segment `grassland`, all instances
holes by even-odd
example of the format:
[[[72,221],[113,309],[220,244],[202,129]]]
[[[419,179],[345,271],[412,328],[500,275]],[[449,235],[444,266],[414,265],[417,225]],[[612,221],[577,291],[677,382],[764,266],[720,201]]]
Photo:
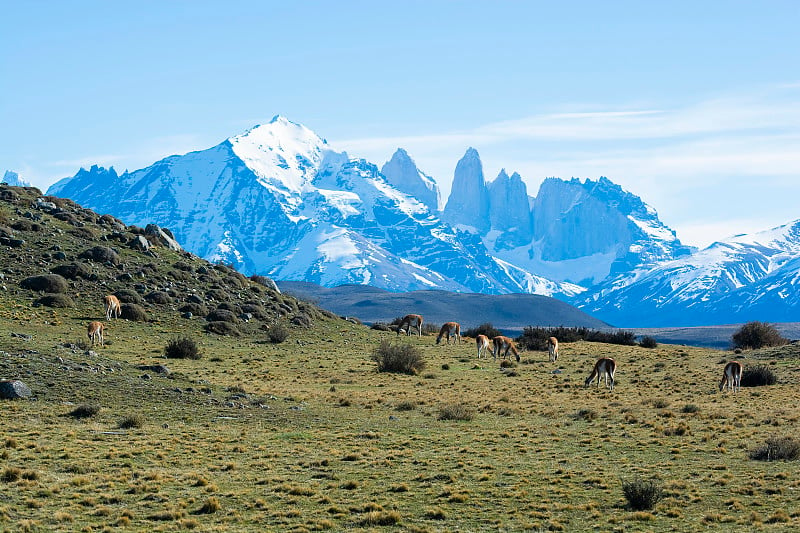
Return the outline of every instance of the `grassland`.
[[[0,524],[7,531],[138,530],[267,531],[386,528],[413,531],[635,530],[674,531],[737,527],[785,531],[797,526],[800,512],[796,463],[752,461],[747,452],[772,435],[796,435],[799,411],[796,405],[797,361],[794,354],[771,352],[764,357],[780,377],[778,385],[722,395],[715,388],[726,353],[676,346],[648,349],[583,343],[562,346],[558,365],[549,364],[545,353],[524,353],[522,363],[506,373],[490,360],[475,360],[471,344],[435,346],[433,337],[401,339],[421,346],[429,366],[419,377],[378,373],[368,355],[387,332],[376,332],[342,321],[326,321],[308,329],[294,328],[288,341],[274,345],[259,337],[224,338],[201,332],[199,322],[166,316],[149,323],[114,321],[108,334],[110,344],[91,354],[66,346],[82,334],[85,317],[22,307],[4,298],[0,337],[4,376],[22,378],[34,391],[36,400],[4,401]],[[621,481],[639,476],[661,480],[667,496],[650,512],[630,512],[622,495]],[[583,381],[596,357],[613,356],[620,364],[614,392],[584,388]],[[188,334],[197,339],[204,357],[199,360],[164,360],[163,347],[173,336]],[[476,413],[470,421],[438,420],[440,408],[460,403]],[[94,417],[77,419],[68,414],[83,403],[101,407]],[[121,419],[137,414],[145,421],[140,428],[119,429]],[[170,376],[140,370],[140,365],[168,365]],[[11,336],[11,332],[33,336],[30,340]]]
[[[91,242],[65,241],[71,227],[45,217],[45,231],[23,235],[27,245],[5,264],[0,297],[0,378],[21,378],[34,392],[32,399],[0,401],[0,528],[4,531],[541,531],[669,531],[726,530],[793,531],[800,525],[800,484],[796,463],[752,461],[748,452],[773,436],[796,436],[800,412],[796,401],[800,367],[796,345],[736,355],[745,365],[768,364],[778,376],[778,384],[723,394],[716,389],[724,363],[733,353],[665,344],[653,349],[589,343],[562,344],[558,364],[549,363],[546,352],[523,352],[521,364],[501,370],[497,361],[476,359],[473,344],[437,346],[433,336],[401,338],[317,313],[301,302],[280,299],[288,315],[301,311],[314,318],[310,326],[291,326],[289,338],[281,344],[270,343],[268,324],[243,323],[240,337],[206,334],[202,317],[184,318],[176,311],[181,303],[147,304],[148,322],[110,321],[105,346],[88,350],[84,343],[86,323],[103,315],[99,295],[117,287],[120,268],[94,265],[100,287],[78,280],[69,282],[74,308],[33,307],[39,295],[18,288],[19,279],[53,263],[35,250],[48,250],[56,237],[70,259]],[[158,250],[158,259],[121,248],[125,270],[136,271],[141,260],[152,264],[152,276],[184,296],[195,282],[208,284],[192,294],[222,289],[233,297],[261,299],[265,308],[281,296],[252,287],[221,270],[217,278],[182,279],[170,265],[194,261],[176,252]],[[419,345],[428,367],[417,376],[378,373],[370,355],[383,338]],[[664,498],[650,511],[629,510],[621,490],[623,480],[656,478],[664,487]],[[583,387],[596,358],[611,355],[619,363],[615,391]],[[202,359],[165,359],[164,346],[178,336],[192,337],[200,347]],[[469,420],[442,420],[441,412],[455,405],[472,415]],[[77,417],[78,407],[100,408],[94,416]],[[13,223],[17,213],[8,209],[5,223]],[[172,372],[158,373],[161,364]]]

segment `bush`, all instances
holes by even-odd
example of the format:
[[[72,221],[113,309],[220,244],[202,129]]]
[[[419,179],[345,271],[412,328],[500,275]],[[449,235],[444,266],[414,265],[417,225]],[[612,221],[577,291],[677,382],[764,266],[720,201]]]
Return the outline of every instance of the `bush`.
[[[54,274],[58,274],[66,279],[88,278],[91,276],[92,272],[90,267],[84,263],[73,263],[69,264],[61,265],[52,268],[51,270]]]
[[[165,356],[168,358],[191,359],[196,360],[202,357],[194,340],[185,337],[170,340],[167,344],[164,349]]]
[[[288,337],[290,332],[288,327],[282,322],[278,322],[270,327],[268,331],[268,337],[271,343],[275,344],[279,344],[285,341]]]
[[[139,305],[131,303],[123,303],[121,305],[120,316],[125,319],[137,322],[144,322],[148,320],[147,312]]]
[[[474,328],[470,328],[463,332],[463,336],[470,337],[474,338],[481,334],[486,335],[489,339],[493,339],[495,337],[503,334],[491,324],[487,322],[480,325]]]
[[[472,408],[462,403],[452,403],[444,405],[439,408],[438,420],[448,420],[469,421],[473,419],[476,411]]]
[[[215,322],[219,321],[224,322],[235,323],[239,321],[235,314],[231,311],[224,309],[215,309],[206,316],[206,320],[209,322]]]
[[[422,335],[435,335],[439,333],[441,326],[436,324],[423,322],[422,329]]]
[[[122,304],[128,303],[133,304],[140,305],[144,302],[137,292],[127,289],[122,289],[113,293],[119,299]]]
[[[67,291],[68,287],[67,281],[61,276],[57,274],[49,274],[47,275],[34,276],[23,279],[20,283],[20,288],[42,292],[51,293],[63,293]]]
[[[406,343],[393,344],[388,340],[382,340],[379,346],[375,348],[372,354],[371,359],[377,363],[379,372],[400,373],[412,375],[417,375],[425,368],[426,364],[422,356],[422,352],[420,348],[414,345]]]
[[[632,346],[636,345],[635,336],[633,332],[620,330],[608,331],[593,330],[585,327],[568,327],[545,328],[528,326],[524,328],[522,335],[516,339],[518,345],[528,350],[537,350],[542,351],[547,350],[547,339],[552,336],[557,338],[560,343],[570,343],[582,340],[590,342],[596,342]]]
[[[92,404],[82,404],[77,407],[71,411],[68,415],[76,419],[87,418],[93,417],[99,413],[101,409],[100,406]]]
[[[118,426],[121,429],[126,429],[139,428],[143,427],[144,423],[144,417],[140,414],[134,414],[126,416],[119,421]]]
[[[119,255],[111,248],[103,246],[96,246],[81,253],[78,257],[89,259],[95,262],[102,263],[109,263],[113,265],[116,265],[120,263]]]
[[[147,302],[155,304],[167,304],[172,303],[172,299],[169,294],[163,291],[153,291],[146,295],[144,298]]]
[[[777,379],[773,371],[769,367],[762,365],[756,365],[758,366],[746,367],[743,371],[740,386],[745,387],[767,386],[775,384]]]
[[[206,323],[204,329],[208,332],[220,335],[233,336],[237,336],[241,334],[237,327],[233,324],[229,322],[219,321],[214,321]]]
[[[733,348],[750,349],[756,349],[764,347],[782,346],[788,343],[788,339],[783,337],[774,326],[764,322],[753,321],[745,324],[732,335]]]
[[[62,294],[46,294],[35,301],[35,304],[41,305],[54,308],[73,308],[75,305],[73,300],[68,295]]]
[[[189,312],[196,316],[204,316],[208,314],[208,309],[204,305],[195,303],[188,303],[179,308],[179,311],[184,313]]]
[[[654,337],[650,336],[645,336],[639,341],[639,346],[641,347],[650,349],[658,347],[658,342]]]
[[[263,320],[267,319],[269,315],[266,310],[262,305],[253,303],[246,303],[241,306],[241,312],[251,314],[255,318],[259,320]]]
[[[800,442],[789,436],[783,437],[771,437],[766,440],[765,444],[751,451],[749,455],[751,459],[764,461],[787,460],[796,460],[800,458]]]
[[[663,495],[663,490],[661,484],[655,480],[644,480],[637,478],[632,481],[623,481],[622,486],[624,495],[631,509],[638,511],[649,510],[653,508]]]

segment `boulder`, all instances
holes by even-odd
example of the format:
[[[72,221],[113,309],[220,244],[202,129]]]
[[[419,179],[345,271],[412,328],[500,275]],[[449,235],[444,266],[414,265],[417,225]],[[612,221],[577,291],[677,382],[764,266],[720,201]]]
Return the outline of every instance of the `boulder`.
[[[5,399],[13,399],[26,398],[31,396],[32,392],[30,388],[20,380],[0,380],[0,398]]]
[[[159,242],[163,246],[175,251],[182,251],[182,248],[174,238],[172,234],[169,230],[161,228],[155,224],[148,224],[145,228],[145,235]]]

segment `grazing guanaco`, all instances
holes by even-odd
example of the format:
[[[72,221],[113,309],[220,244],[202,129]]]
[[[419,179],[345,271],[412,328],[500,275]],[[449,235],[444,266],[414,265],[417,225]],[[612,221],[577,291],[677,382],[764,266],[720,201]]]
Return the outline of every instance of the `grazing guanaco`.
[[[548,352],[549,354],[550,362],[556,362],[558,358],[558,351],[559,347],[557,337],[549,337],[547,341]]]
[[[589,386],[591,384],[592,380],[596,378],[597,382],[597,387],[599,388],[601,376],[605,378],[605,384],[613,391],[615,381],[614,376],[616,368],[616,362],[611,358],[603,357],[597,361],[589,377],[585,381],[585,386]]]
[[[476,336],[477,356],[480,359],[485,352],[488,359],[488,351],[490,344],[489,338],[486,335],[480,334]]]
[[[514,355],[518,363],[520,360],[520,356],[513,340],[505,336],[497,336],[493,338],[494,349],[493,350],[493,357],[494,361],[502,351],[504,359],[508,357],[508,352],[511,351]]]
[[[90,347],[96,344],[104,345],[104,326],[102,322],[97,321],[93,321],[88,324],[87,330],[87,336],[90,341]]]
[[[402,318],[397,330],[397,334],[399,335],[401,330],[405,329],[407,337],[411,334],[411,328],[416,327],[418,331],[418,337],[421,337],[421,329],[423,322],[423,316],[416,314],[408,314]]]
[[[109,320],[114,316],[115,318],[119,318],[121,311],[121,307],[119,299],[114,295],[108,295],[104,297],[104,301],[106,313],[106,319]]]
[[[740,390],[743,371],[743,365],[737,361],[732,361],[727,363],[724,369],[722,378],[719,385],[720,392],[723,391],[726,386],[734,392]]]
[[[460,343],[460,324],[455,322],[446,322],[441,328],[439,334],[435,343],[439,344],[442,338],[445,337],[446,339],[446,344],[450,344],[450,337],[453,336],[455,343]]]

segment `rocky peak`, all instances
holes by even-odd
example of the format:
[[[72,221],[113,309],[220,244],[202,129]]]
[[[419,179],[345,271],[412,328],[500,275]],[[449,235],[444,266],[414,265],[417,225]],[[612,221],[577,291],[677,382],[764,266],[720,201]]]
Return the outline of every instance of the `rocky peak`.
[[[420,171],[413,160],[404,149],[398,148],[390,160],[383,165],[381,172],[386,178],[388,183],[400,191],[414,197],[427,206],[432,213],[438,212],[440,200],[440,191],[433,178]]]
[[[480,233],[485,233],[490,229],[489,210],[489,195],[483,172],[482,164],[477,151],[473,148],[469,148],[456,166],[452,188],[449,198],[442,215],[443,219],[452,224],[466,226],[474,228]]]
[[[513,248],[530,243],[533,235],[532,220],[529,199],[526,186],[519,174],[515,172],[510,178],[504,168],[493,182],[488,185],[491,229],[502,233],[495,241],[495,249]]]

